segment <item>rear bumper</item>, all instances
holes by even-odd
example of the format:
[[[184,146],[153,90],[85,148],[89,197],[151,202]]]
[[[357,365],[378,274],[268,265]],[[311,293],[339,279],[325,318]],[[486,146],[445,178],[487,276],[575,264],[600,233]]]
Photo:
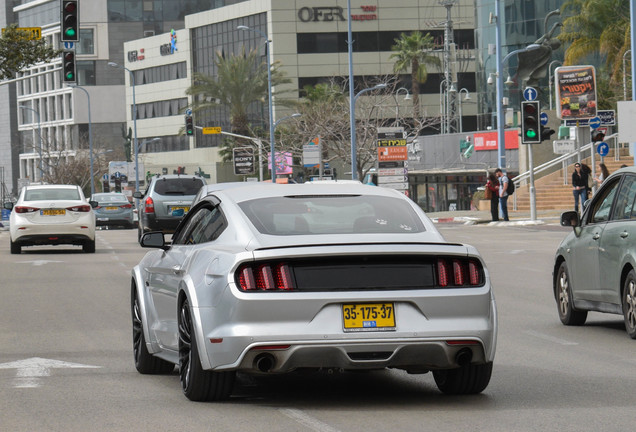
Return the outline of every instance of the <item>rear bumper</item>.
[[[88,235],[74,234],[63,234],[59,235],[53,234],[34,234],[32,235],[25,235],[14,240],[14,243],[24,246],[47,245],[57,245],[61,244],[82,245],[92,240]]]
[[[181,222],[182,218],[176,218],[172,217],[168,218],[158,218],[153,214],[147,214],[143,213],[140,219],[140,226],[143,232],[157,231],[161,231],[165,233],[173,233],[176,229],[180,222]]]

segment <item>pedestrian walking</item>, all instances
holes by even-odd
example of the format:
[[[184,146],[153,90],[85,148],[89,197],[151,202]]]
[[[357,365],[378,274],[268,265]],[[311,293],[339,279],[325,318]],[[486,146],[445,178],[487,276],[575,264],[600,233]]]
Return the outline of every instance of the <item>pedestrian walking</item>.
[[[572,183],[574,199],[574,208],[577,212],[579,209],[579,200],[580,202],[581,210],[581,214],[587,197],[588,175],[582,169],[581,164],[577,162],[574,166],[575,169],[572,175]]]

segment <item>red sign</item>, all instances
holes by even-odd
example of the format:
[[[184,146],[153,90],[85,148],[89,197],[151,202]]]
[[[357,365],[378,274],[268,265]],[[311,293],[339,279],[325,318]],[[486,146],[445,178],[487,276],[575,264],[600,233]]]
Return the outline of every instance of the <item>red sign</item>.
[[[474,151],[489,150],[498,150],[498,132],[494,131],[493,132],[477,133],[474,134]],[[519,149],[519,130],[514,129],[512,130],[506,130],[504,134],[505,145],[505,149]]]
[[[385,161],[401,161],[408,160],[408,151],[406,146],[397,146],[393,147],[382,147],[378,148],[378,161],[384,162]]]

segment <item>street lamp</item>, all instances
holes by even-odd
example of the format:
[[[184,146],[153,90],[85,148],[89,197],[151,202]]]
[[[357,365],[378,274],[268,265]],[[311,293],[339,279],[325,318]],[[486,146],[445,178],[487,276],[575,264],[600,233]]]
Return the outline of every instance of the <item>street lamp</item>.
[[[351,146],[351,158],[352,180],[357,180],[357,158],[356,139],[355,116],[355,107],[358,97],[362,94],[371,91],[386,88],[388,84],[383,83],[373,86],[375,87],[366,88],[358,92],[354,97],[351,103],[350,112]],[[348,85],[353,86],[352,81]]]
[[[549,109],[552,110],[553,108],[553,96],[552,87],[553,81],[554,79],[551,71],[551,67],[553,64],[557,64],[562,65],[562,62],[558,61],[559,60],[554,60],[549,64],[548,68],[549,88]]]
[[[270,41],[265,33],[257,29],[242,25],[238,25],[236,29],[244,31],[250,31],[259,34],[265,39],[266,49],[266,54],[268,77],[268,102],[269,120],[270,142],[272,177],[272,182],[275,182],[276,176],[274,131],[274,127],[272,101],[272,78],[271,71],[270,48]]]
[[[88,105],[88,114],[89,136],[89,148],[90,170],[90,174],[91,196],[95,195],[94,172],[93,151],[92,128],[91,113],[91,109],[90,96],[88,91],[84,88],[75,84],[69,84],[69,87],[74,88],[81,90],[86,94]]]
[[[399,115],[399,103],[397,99],[397,95],[398,97],[400,93],[400,91],[404,91],[405,95],[404,100],[411,100],[412,98],[407,88],[402,87],[397,89],[394,96],[396,103],[396,112],[395,116],[397,122]]]
[[[470,94],[468,90],[466,88],[462,88],[459,92],[459,133],[463,132],[462,113],[462,108],[461,93],[465,91],[465,94],[464,101],[468,101],[471,100]]]
[[[129,72],[131,80],[132,87],[133,101],[133,121],[134,137],[135,159],[135,170],[136,174],[135,183],[135,192],[139,192],[139,185],[138,162],[138,150],[137,127],[137,112],[135,96],[135,82],[134,73],[129,69],[114,62],[108,62],[108,66],[123,69]]]
[[[39,112],[32,108],[26,106],[20,105],[18,106],[21,110],[22,109],[30,110],[31,111],[36,115],[38,124],[38,133],[40,141],[39,152],[39,160],[40,182],[42,182],[43,174],[42,162],[43,163],[42,157],[42,153],[43,141],[41,131],[41,125]]]

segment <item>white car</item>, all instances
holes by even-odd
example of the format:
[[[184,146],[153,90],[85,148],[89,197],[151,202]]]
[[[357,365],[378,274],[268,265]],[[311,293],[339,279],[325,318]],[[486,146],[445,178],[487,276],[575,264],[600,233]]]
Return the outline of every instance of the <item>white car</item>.
[[[16,203],[5,203],[5,208],[12,210],[10,217],[10,250],[12,254],[20,254],[23,246],[69,244],[82,246],[84,252],[95,253],[95,216],[93,209],[95,202],[87,202],[81,188],[75,185],[30,185],[22,188]]]

